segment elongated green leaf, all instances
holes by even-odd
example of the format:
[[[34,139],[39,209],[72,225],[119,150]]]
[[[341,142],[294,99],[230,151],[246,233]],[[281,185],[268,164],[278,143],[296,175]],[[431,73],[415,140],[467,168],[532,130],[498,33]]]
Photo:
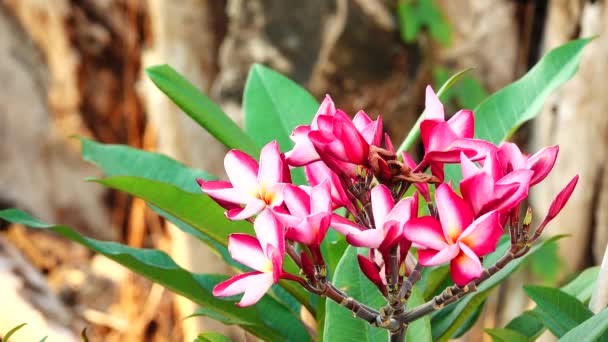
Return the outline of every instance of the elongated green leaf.
[[[11,336],[15,334],[15,333],[26,325],[27,325],[27,323],[23,323],[21,324],[16,326],[9,330],[3,337],[0,341],[4,342],[8,342]]]
[[[439,313],[433,315],[431,324],[434,341],[446,341],[456,332],[461,325],[465,323],[470,316],[475,313],[475,309],[484,302],[494,288],[496,288],[505,278],[516,270],[522,263],[525,260],[549,243],[553,243],[562,236],[554,236],[552,238],[535,245],[531,249],[526,255],[511,262],[501,270],[480,285],[475,293],[470,294],[454,304],[454,307],[448,315],[442,315]],[[483,263],[485,268],[496,262],[509,246],[505,241],[499,245],[496,252],[486,256]]]
[[[539,308],[538,314],[545,325],[552,333],[558,337],[562,336],[592,316],[593,314],[585,305],[572,296],[558,289],[538,286],[524,286],[524,290],[529,297],[536,303]]]
[[[223,212],[217,204],[206,195],[189,193],[169,184],[137,177],[125,176],[117,176],[95,181],[108,187],[125,192],[138,197],[161,209],[186,224],[199,230],[223,246],[227,246],[228,235],[234,233],[246,233],[254,236],[252,225],[244,221],[229,221],[224,217]],[[303,288],[294,282],[282,281],[280,285],[284,287],[311,311],[316,312],[309,300],[310,296]],[[283,266],[287,272],[297,274],[299,270],[289,258]]]
[[[229,338],[219,333],[211,332],[204,332],[206,333],[199,334],[195,342],[230,342],[233,341]]]
[[[492,338],[494,342],[529,342],[532,340],[527,337],[516,332],[508,329],[485,329],[485,332],[489,334]]]
[[[585,303],[589,301],[599,272],[599,266],[595,266],[587,269],[582,272],[573,280],[561,288],[561,290],[568,294],[577,298],[580,302]],[[545,327],[538,313],[541,310],[537,307],[532,310],[524,312],[522,315],[516,317],[507,324],[506,328],[520,333],[521,334],[531,338],[536,338],[544,331]]]
[[[536,116],[541,109],[547,97],[551,92],[571,78],[577,70],[584,47],[589,43],[592,39],[579,39],[554,49],[545,55],[528,73],[519,80],[507,86],[494,94],[481,103],[474,111],[475,119],[475,137],[497,144],[508,138],[520,125]]]
[[[330,300],[326,301],[326,314],[323,337],[325,341],[386,341],[388,337],[387,331],[379,328],[373,327],[364,321],[353,317],[353,315],[350,311]],[[369,306],[377,308],[387,304],[385,300],[378,290],[363,274],[360,270],[357,261],[357,257],[358,249],[349,245],[337,266],[333,282],[335,286],[344,291],[351,297]],[[365,249],[361,249],[361,253],[365,253]]]
[[[424,119],[425,113],[423,111],[406,137],[397,150],[396,154],[399,155],[404,151],[408,150],[420,137],[420,122]],[[459,72],[455,74],[446,81],[437,92],[437,96],[442,100],[445,96],[448,90],[465,74],[473,69],[469,68]]]
[[[283,152],[291,149],[293,142],[288,138],[295,127],[301,125],[310,125],[319,106],[314,97],[307,91],[291,80],[280,74],[259,64],[254,64],[250,69],[244,92],[243,107],[245,115],[245,120],[244,124],[246,133],[251,136],[256,143],[261,146],[273,140],[277,140]]]
[[[475,310],[459,328],[454,332],[453,337],[454,338],[456,339],[461,337],[465,335],[473,326],[476,323],[480,316],[482,311],[483,311],[486,301],[484,300],[480,305],[475,308]]]
[[[39,221],[23,212],[13,209],[0,211],[0,218],[16,223],[23,224],[34,228],[47,229],[64,236],[99,253],[187,298],[224,316],[249,322],[243,328],[264,339],[294,339],[306,341],[308,337],[302,322],[290,312],[287,308],[267,295],[253,307],[245,308],[237,308],[231,300],[227,301],[216,298],[211,294],[212,288],[221,281],[225,280],[227,276],[191,274],[177,265],[166,253],[156,250],[134,248],[116,243],[101,241],[84,237],[67,226],[47,224]],[[267,315],[272,311],[274,315]]]
[[[564,335],[559,341],[562,342],[570,342],[593,341],[608,341],[608,307],[594,316],[588,319]]]
[[[242,150],[256,159],[259,153],[259,146],[247,135],[214,103],[187,80],[168,65],[160,65],[145,69],[148,76],[160,90],[164,92],[167,96],[189,116],[227,147]]]
[[[423,269],[421,283],[424,284],[424,299],[428,301],[444,289],[445,288],[441,286],[449,276],[449,265],[444,265],[442,266],[430,267],[426,267]]]
[[[407,335],[406,340],[409,341],[431,342],[432,340],[430,317],[426,316],[415,321],[410,324],[407,330]],[[422,290],[419,286],[419,283],[413,287],[411,296],[410,297],[407,306],[408,309],[412,309],[420,305],[424,304],[425,301],[422,295]]]
[[[39,342],[45,342],[47,340],[48,336],[46,336],[42,338]]]

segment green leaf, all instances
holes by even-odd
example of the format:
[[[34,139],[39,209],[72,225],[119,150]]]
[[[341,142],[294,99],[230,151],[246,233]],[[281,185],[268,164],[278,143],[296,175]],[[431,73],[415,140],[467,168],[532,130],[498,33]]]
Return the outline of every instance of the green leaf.
[[[487,140],[497,145],[509,137],[520,125],[536,116],[541,109],[548,95],[555,89],[571,78],[577,71],[583,49],[591,40],[590,38],[576,40],[554,49],[548,53],[525,75],[519,80],[500,90],[485,100],[474,110],[475,118],[475,134],[476,138]]]
[[[558,289],[554,288],[537,286],[524,286],[524,290],[529,297],[536,303],[539,308],[538,314],[545,325],[552,333],[558,337],[562,336],[592,316],[593,314],[585,305],[572,296]]]
[[[45,342],[47,340],[48,336],[46,336],[42,338],[39,342]]]
[[[295,127],[301,125],[310,125],[318,108],[319,104],[311,94],[303,88],[283,75],[259,64],[254,64],[249,72],[244,91],[243,108],[245,115],[244,127],[247,134],[251,136],[258,145],[262,146],[273,140],[277,140],[282,150],[287,151],[294,145],[289,136]]]
[[[193,342],[230,342],[233,341],[229,338],[219,333],[211,332],[206,332],[198,335],[197,339]]]
[[[430,317],[427,315],[415,321],[410,324],[407,330],[406,340],[409,341],[431,342],[432,340]],[[413,287],[411,295],[408,301],[407,308],[412,309],[425,303],[425,301],[422,295],[422,291],[419,287],[419,283]]]
[[[539,252],[529,260],[530,269],[532,270],[533,274],[541,278],[544,284],[549,285],[555,284],[559,270],[559,265],[562,265],[558,252],[558,246],[554,244],[548,246]]]
[[[428,301],[444,289],[445,288],[441,286],[449,276],[449,265],[442,265],[444,266],[428,267],[423,268],[422,278],[421,283],[424,284],[424,299]]]
[[[398,12],[401,36],[404,41],[410,43],[415,41],[422,27],[426,27],[429,31],[432,38],[438,41],[445,46],[449,45],[451,33],[450,27],[440,9],[434,4],[433,0],[418,0],[412,3],[412,0],[401,0],[398,5]]]
[[[259,146],[247,135],[215,104],[206,96],[187,80],[168,65],[160,65],[145,69],[148,76],[160,90],[164,92],[169,98],[197,123],[204,128],[228,148],[238,149],[250,155],[256,159],[259,154]]]
[[[580,302],[585,303],[589,301],[599,272],[599,266],[595,266],[587,269],[582,272],[573,280],[561,288],[561,290],[568,294],[577,298]],[[541,309],[536,306],[533,310],[524,312],[522,315],[516,317],[507,324],[506,328],[516,331],[523,335],[533,338],[537,337],[544,331],[545,327],[538,313]]]
[[[420,123],[424,118],[425,113],[423,111],[410,131],[400,146],[397,150],[396,154],[399,155],[403,152],[409,149],[420,137]],[[462,76],[473,69],[469,68],[459,72],[455,74],[446,81],[437,92],[437,96],[443,100],[447,92]]]
[[[197,317],[201,316],[208,317],[227,325],[237,325],[241,326],[254,324],[250,321],[244,320],[237,317],[230,316],[226,316],[214,310],[207,307],[198,307],[194,313],[190,315],[185,318],[186,319],[193,317]]]
[[[453,338],[459,338],[461,337],[469,331],[477,321],[478,320],[485,305],[486,301],[483,301],[467,319],[453,334]]]
[[[270,296],[265,296],[255,306],[246,308],[238,308],[232,303],[233,298],[222,300],[215,297],[211,294],[212,289],[218,283],[228,278],[222,275],[210,275],[192,274],[177,265],[166,253],[156,250],[134,248],[116,243],[101,241],[84,237],[67,226],[47,224],[37,220],[21,211],[13,209],[0,211],[0,218],[15,223],[20,223],[34,228],[48,229],[97,252],[115,261],[137,273],[160,284],[200,305],[216,311],[220,315],[234,319],[245,320],[251,324],[243,325],[244,329],[261,338],[270,340],[293,339],[305,341],[309,339],[302,322],[289,311],[284,305],[277,302]]]
[[[326,306],[326,314],[323,337],[327,341],[387,341],[388,335],[386,330],[374,327],[362,320],[353,317],[352,312],[336,303],[327,299]],[[372,283],[368,281],[360,270],[357,261],[357,257],[358,249],[349,245],[337,266],[334,276],[333,284],[353,298],[372,307],[379,307],[387,303],[376,287]],[[366,253],[365,249],[361,248],[361,253]]]
[[[523,261],[536,253],[539,249],[544,248],[547,244],[552,243],[564,236],[554,236],[552,238],[537,244],[523,257],[513,260],[502,269],[490,278],[479,285],[476,292],[470,294],[454,304],[454,307],[448,315],[441,315],[440,312],[433,316],[431,325],[434,341],[447,341],[459,327],[465,323],[469,317],[475,313],[475,309],[484,302],[494,288],[495,288],[521,265]],[[502,256],[509,247],[509,241],[502,240],[505,242],[499,244],[497,251],[485,257],[483,262],[484,267],[488,267],[494,263]]]
[[[562,342],[570,342],[593,341],[608,341],[608,308],[605,309],[582,323],[575,328],[571,330],[558,341]]]
[[[27,323],[23,323],[19,325],[14,327],[8,331],[0,341],[4,342],[8,342],[10,337],[15,333],[26,325],[27,325]],[[0,213],[1,215],[2,211],[0,211]]]
[[[516,332],[508,329],[485,329],[485,332],[489,334],[492,338],[494,342],[529,342],[532,340],[527,337]]]

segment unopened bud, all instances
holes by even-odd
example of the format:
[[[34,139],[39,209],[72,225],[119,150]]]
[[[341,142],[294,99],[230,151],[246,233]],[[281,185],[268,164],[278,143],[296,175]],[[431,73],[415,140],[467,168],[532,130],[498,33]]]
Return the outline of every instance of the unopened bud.
[[[371,261],[367,258],[361,255],[357,255],[358,264],[363,273],[371,282],[375,284],[382,293],[386,295],[386,287],[381,279],[379,271],[376,265]]]
[[[579,177],[577,174],[558,194],[553,201],[551,205],[545,221],[549,221],[556,217],[566,204],[568,201],[577,184]]]

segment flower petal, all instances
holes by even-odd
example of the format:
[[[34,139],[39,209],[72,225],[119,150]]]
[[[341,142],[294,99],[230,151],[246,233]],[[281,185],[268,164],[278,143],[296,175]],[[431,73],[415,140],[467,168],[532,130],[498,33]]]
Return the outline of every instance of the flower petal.
[[[473,138],[474,132],[474,121],[473,112],[469,110],[460,110],[451,117],[447,122],[447,123],[456,135],[461,138]]]
[[[303,166],[319,160],[319,156],[309,139],[308,134],[310,131],[310,126],[298,126],[293,131],[290,137],[295,144],[292,150],[286,153],[286,159],[288,164],[294,166]]]
[[[331,222],[331,226],[333,229],[346,236],[349,234],[358,233],[361,231],[365,230],[365,228],[358,225],[356,223],[336,214],[332,214]]]
[[[314,214],[317,213],[324,213],[331,212],[331,204],[330,185],[330,181],[327,179],[320,184],[312,188],[310,196],[310,213]]]
[[[430,85],[426,86],[425,110],[425,119],[432,120],[437,120],[444,121],[445,119],[444,108],[442,104]]]
[[[436,250],[441,250],[447,247],[447,244],[439,221],[430,216],[425,216],[420,218],[408,220],[405,224],[403,236],[408,240],[422,246]]]
[[[258,163],[250,156],[238,150],[231,150],[225,155],[224,164],[227,175],[234,188],[242,189],[244,192],[251,193],[256,193],[258,185],[257,179],[258,175]]]
[[[503,170],[501,165],[498,159],[497,151],[489,151],[483,163],[483,172],[491,175],[494,181],[497,181],[503,177]]]
[[[371,191],[371,199],[372,211],[374,219],[375,227],[378,229],[382,228],[385,220],[386,215],[390,212],[394,205],[394,201],[390,191],[385,185],[381,184],[375,186]]]
[[[451,260],[457,256],[460,250],[458,243],[453,245],[449,245],[442,250],[438,251],[431,249],[418,249],[418,255],[420,264],[424,266],[434,266],[443,264]]]
[[[475,214],[479,213],[485,205],[494,199],[494,182],[491,176],[483,172],[464,179],[460,183],[460,190],[464,198],[469,204]]]
[[[492,211],[483,215],[477,219],[463,232],[458,241],[465,244],[478,256],[483,256],[496,250],[497,243],[503,231],[499,221],[500,213],[496,211]]]
[[[272,273],[262,273],[258,274],[251,274],[245,277],[243,277],[223,288],[223,292],[224,296],[232,295],[244,292],[244,294],[237,306],[244,307],[252,305],[258,302],[270,288],[273,283],[273,277]],[[215,295],[215,288],[214,293]]]
[[[201,185],[201,190],[225,208],[231,206],[228,204],[245,204],[254,199],[250,194],[245,192],[241,189],[233,188],[231,183],[223,181],[204,181]]]
[[[234,259],[242,264],[259,271],[267,271],[270,261],[264,253],[261,247],[259,240],[252,236],[246,234],[236,233],[230,235],[228,241],[228,249],[230,254]]]
[[[259,171],[257,181],[262,188],[269,187],[277,183],[282,182],[283,170],[283,163],[280,155],[278,143],[276,141],[272,141],[262,148],[260,158]]]
[[[453,191],[449,185],[443,183],[436,189],[435,196],[437,210],[446,240],[449,243],[456,241],[467,226],[473,222],[473,213],[467,202],[461,198]]]
[[[345,236],[348,243],[354,246],[359,247],[378,248],[382,242],[384,238],[384,234],[383,229],[367,229],[367,230],[351,233]]]
[[[409,220],[416,217],[418,209],[417,197],[412,196],[401,199],[399,202],[397,202],[385,218],[385,227],[387,222],[394,221],[398,222],[400,226],[404,225]]]
[[[457,285],[462,286],[479,277],[483,271],[482,265],[478,257],[464,244],[460,244],[460,252],[452,261],[450,265],[450,271],[452,278]]]
[[[249,218],[260,212],[260,211],[266,207],[266,203],[264,201],[254,198],[249,201],[244,208],[239,208],[228,210],[226,213],[226,217],[231,220],[241,220]]]
[[[508,142],[504,142],[499,146],[498,153],[498,157],[505,173],[508,173],[514,170],[525,168],[526,157],[522,153],[517,145],[513,143]]]
[[[317,122],[317,118],[322,115],[325,116],[332,116],[335,114],[336,110],[335,104],[329,95],[326,95],[317,112],[313,120],[311,127],[313,130],[317,130],[318,128]]]
[[[542,149],[533,156],[528,159],[525,164],[525,167],[535,172],[530,182],[530,186],[537,184],[543,180],[549,173],[552,169],[555,163],[559,150],[559,146],[550,146]]]
[[[275,217],[270,209],[264,209],[256,218],[254,222],[254,229],[257,237],[260,242],[261,247],[267,257],[270,257],[268,246],[270,245],[277,249],[282,253],[284,252],[284,240],[283,227],[276,217]]]
[[[310,214],[310,203],[311,199],[309,195],[302,189],[292,184],[287,184],[283,189],[283,193],[284,201],[291,215],[298,217],[303,218]]]
[[[463,176],[464,177],[461,178],[466,179],[482,172],[484,172],[476,166],[474,162],[473,162],[468,158],[466,156],[462,151],[460,154],[460,158],[461,168]]]

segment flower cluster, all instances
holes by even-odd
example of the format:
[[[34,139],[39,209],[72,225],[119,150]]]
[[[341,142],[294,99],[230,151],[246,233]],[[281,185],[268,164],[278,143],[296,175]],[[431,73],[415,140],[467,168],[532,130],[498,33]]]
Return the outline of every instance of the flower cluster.
[[[361,270],[390,301],[404,293],[404,279],[418,268],[449,263],[451,276],[456,285],[463,286],[481,277],[484,270],[480,258],[494,251],[503,232],[523,229],[526,234],[512,233],[512,242],[528,245],[538,237],[548,222],[563,208],[576,184],[576,176],[557,197],[546,218],[531,238],[526,237],[530,217],[519,222],[519,205],[527,198],[530,187],[542,181],[552,169],[558,154],[558,146],[547,147],[530,157],[522,153],[516,145],[506,142],[497,147],[490,142],[474,138],[474,117],[471,111],[461,110],[446,120],[443,106],[432,89],[427,87],[425,117],[419,126],[425,153],[418,164],[406,153],[397,155],[389,136],[384,133],[381,116],[374,120],[361,110],[352,119],[337,107],[328,95],[324,100],[310,125],[296,127],[291,136],[295,144],[291,151],[282,154],[275,140],[263,148],[258,162],[241,151],[233,150],[226,155],[224,162],[229,181],[198,181],[202,190],[226,210],[226,217],[231,220],[247,220],[253,223],[255,235],[234,234],[229,237],[229,251],[234,259],[253,269],[217,285],[213,292],[217,297],[244,293],[239,306],[253,305],[280,279],[296,280],[313,293],[325,294],[325,263],[320,246],[329,228],[343,234],[350,245],[369,248],[369,253],[358,258]],[[463,178],[459,183],[444,182],[445,163],[460,163]],[[291,182],[290,170],[303,166],[309,185],[296,185]],[[287,253],[301,269],[300,275],[284,272],[283,261]],[[345,208],[346,216],[336,214],[337,208]]]

